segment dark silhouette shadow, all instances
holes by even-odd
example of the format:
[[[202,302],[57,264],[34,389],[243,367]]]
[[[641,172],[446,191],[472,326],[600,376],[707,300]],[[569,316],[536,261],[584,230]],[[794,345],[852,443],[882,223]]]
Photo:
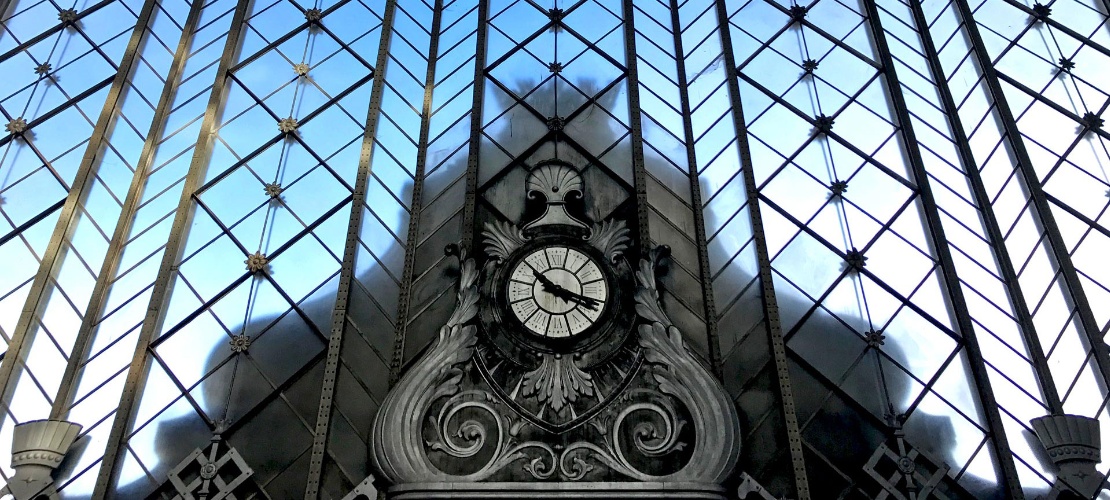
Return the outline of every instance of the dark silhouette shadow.
[[[226,410],[229,429],[223,436],[227,443],[236,447],[258,476],[271,477],[278,470],[307,470],[304,456],[296,458],[302,443],[303,425],[293,414],[268,414],[266,409],[274,391],[266,375],[284,381],[291,376],[317,388],[304,400],[290,403],[314,409],[318,401],[319,380],[300,372],[303,366],[322,355],[326,340],[310,329],[296,313],[255,319],[244,328],[252,340],[248,363],[230,350],[230,337],[218,341],[204,362],[205,373],[215,372],[191,394],[208,408],[211,419],[219,419]],[[855,367],[840,384],[859,401],[850,401],[827,395],[830,388],[806,369],[793,371],[795,396],[806,441],[861,482],[866,479],[860,468],[881,441],[890,444],[890,431],[879,418],[890,406],[901,408],[914,386],[908,378],[897,376],[890,361],[906,366],[912,353],[905,352],[890,338],[882,348],[889,360],[883,362],[883,375],[860,333],[825,314],[815,314],[788,340],[792,358],[817,358],[834,366]],[[185,417],[159,422],[156,431],[157,454],[164,459],[158,464],[147,464],[160,479],[195,448],[207,450],[214,431],[190,409]],[[945,461],[959,437],[948,417],[924,414],[911,419],[914,427],[907,430],[915,447]],[[329,334],[335,281],[328,283],[327,290],[302,303],[303,314],[314,322],[321,335]],[[825,470],[820,460],[808,460],[811,484],[818,491],[842,491],[845,479]],[[173,488],[167,483],[155,485],[143,480],[123,485],[117,493],[118,498],[172,496]],[[796,294],[780,289],[778,297],[782,317],[796,318],[806,314],[813,304]],[[599,114],[596,120],[586,120],[574,126],[580,130],[590,130],[596,143],[613,143],[623,131],[613,130]],[[506,125],[497,132],[496,140],[518,151],[533,145],[520,143],[522,137],[529,137],[521,129]],[[538,109],[553,108],[546,93],[535,93],[525,100]],[[267,493],[274,498],[301,488],[294,496],[303,495],[303,484],[291,484],[280,493],[272,491],[285,485],[266,486]],[[503,94],[489,105],[507,109],[515,103]],[[586,158],[565,158],[575,153],[573,148],[558,148],[564,159],[578,165]],[[243,419],[266,419],[263,433],[256,426],[240,425]],[[767,392],[766,399],[778,405],[776,391],[753,386],[747,390]],[[624,92],[610,92],[599,103],[611,106]],[[970,492],[982,498],[991,496],[991,484],[984,482],[983,488]],[[531,156],[554,151],[555,144],[536,147]],[[885,374],[888,398],[884,397],[878,381]],[[514,82],[516,89],[532,88],[531,82]],[[597,87],[592,82],[576,82],[581,88]],[[644,161],[662,161],[653,152]],[[754,277],[747,273],[738,278],[746,283]],[[405,249],[395,246],[386,251],[403,253]],[[720,239],[710,253],[722,251]],[[245,491],[258,487],[248,480]],[[508,215],[523,214],[523,204],[519,212],[508,211]],[[865,323],[859,317],[844,320]],[[744,443],[747,456],[752,443]],[[454,161],[465,164],[466,156]],[[365,442],[350,445],[365,448]],[[724,322],[722,329],[735,326]],[[371,422],[359,422],[368,428]]]

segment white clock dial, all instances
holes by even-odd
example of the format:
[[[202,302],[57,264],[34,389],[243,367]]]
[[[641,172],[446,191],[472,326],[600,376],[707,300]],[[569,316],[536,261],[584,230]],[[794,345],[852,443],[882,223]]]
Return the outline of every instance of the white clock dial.
[[[563,246],[549,246],[534,251],[521,259],[511,273],[506,293],[513,315],[533,334],[553,338],[564,338],[578,335],[590,327],[597,321],[605,307],[608,296],[608,288],[602,270],[594,260],[583,252]]]

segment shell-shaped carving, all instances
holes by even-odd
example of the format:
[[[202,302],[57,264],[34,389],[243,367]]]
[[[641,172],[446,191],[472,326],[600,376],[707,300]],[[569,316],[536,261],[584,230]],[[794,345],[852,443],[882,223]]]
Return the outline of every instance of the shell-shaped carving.
[[[544,213],[537,219],[525,225],[522,230],[529,231],[541,226],[554,225],[572,226],[584,230],[588,229],[587,225],[567,212],[566,202],[567,198],[582,198],[584,183],[578,171],[570,165],[558,160],[548,160],[538,165],[530,174],[526,184],[528,197],[535,199],[540,195],[544,197],[546,205]]]
[[[556,203],[564,201],[567,196],[582,196],[583,181],[578,171],[569,165],[561,162],[550,162],[540,166],[532,171],[529,176],[526,184],[528,196],[533,197],[538,193],[546,197],[548,203]]]

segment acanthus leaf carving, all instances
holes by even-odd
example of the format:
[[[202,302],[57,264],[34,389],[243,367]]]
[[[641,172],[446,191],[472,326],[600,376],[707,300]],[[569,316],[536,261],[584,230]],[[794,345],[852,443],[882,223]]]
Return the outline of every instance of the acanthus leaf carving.
[[[615,262],[629,248],[631,241],[629,234],[630,232],[625,221],[618,219],[611,219],[595,225],[586,241],[592,246],[603,253],[610,261]]]
[[[444,352],[443,363],[438,367],[436,379],[440,381],[431,399],[453,395],[457,390],[464,373],[458,366],[472,358],[477,340],[477,328],[473,325],[463,325],[477,315],[478,292],[477,281],[479,275],[475,261],[471,259],[465,259],[462,263],[460,274],[460,283],[457,299],[457,306],[444,326],[440,329],[435,350]]]
[[[740,449],[738,417],[736,408],[721,384],[688,351],[681,332],[668,317],[662,306],[655,274],[660,260],[668,254],[669,247],[654,247],[642,261],[636,274],[638,289],[635,295],[636,311],[646,322],[637,328],[638,342],[660,393],[671,396],[685,405],[694,420],[692,424],[696,430],[694,446],[695,450],[690,463],[679,472],[668,477],[696,478],[719,483],[727,478],[738,460]]]
[[[504,260],[527,241],[519,228],[510,223],[502,221],[486,222],[482,234],[482,240],[486,249],[486,253],[491,257],[500,260]]]
[[[462,258],[457,306],[435,341],[386,398],[375,420],[372,448],[374,467],[387,483],[474,482],[526,477],[528,481],[591,481],[625,477],[635,481],[678,482],[717,485],[729,478],[740,452],[739,421],[731,399],[718,382],[687,349],[680,329],[671,322],[662,306],[657,271],[666,248],[656,248],[636,266],[634,302],[640,321],[626,347],[636,358],[620,394],[606,399],[605,406],[586,418],[585,423],[557,437],[509,402],[479,373],[486,346],[472,320],[477,316],[479,269],[473,260]],[[553,411],[563,411],[577,399],[602,393],[594,372],[581,369],[571,355],[542,354],[539,366],[519,378],[520,395],[538,399]],[[491,274],[498,264],[488,261],[484,272]],[[614,236],[622,231],[609,229]]]
[[[659,323],[666,327],[673,325],[663,310],[659,298],[655,274],[657,262],[663,253],[662,246],[651,250],[647,259],[641,259],[639,268],[634,275],[639,285],[635,293],[636,311],[643,318],[652,323]]]
[[[581,370],[571,358],[557,355],[543,354],[540,366],[524,375],[521,391],[522,396],[527,397],[535,395],[541,403],[546,402],[557,413],[561,413],[568,404],[576,401],[578,397],[589,397],[594,395],[594,384],[591,375]]]
[[[459,255],[461,264],[456,306],[447,322],[440,328],[438,337],[419,362],[394,388],[386,397],[375,419],[370,458],[375,468],[391,482],[397,483],[418,480],[441,480],[453,477],[438,470],[428,461],[424,449],[429,444],[423,440],[421,429],[425,419],[434,402],[445,397],[456,398],[460,397],[460,386],[465,374],[461,366],[473,358],[477,341],[477,330],[475,326],[466,324],[476,317],[479,294],[478,285],[479,272],[475,261],[461,251]],[[470,426],[462,434],[473,436],[477,428]]]

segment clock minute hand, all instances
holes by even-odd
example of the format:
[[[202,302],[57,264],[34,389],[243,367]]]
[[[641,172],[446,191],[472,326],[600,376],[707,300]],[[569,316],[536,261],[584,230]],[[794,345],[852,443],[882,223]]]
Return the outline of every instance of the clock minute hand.
[[[596,310],[598,301],[589,297],[574,293],[549,279],[541,273],[538,273],[533,270],[533,274],[543,286],[544,290],[562,299],[575,302],[591,310]]]
[[[559,298],[579,304],[591,310],[596,310],[598,304],[597,300],[571,291],[553,282],[551,287],[549,287],[545,284],[544,289]]]
[[[567,298],[591,310],[596,310],[599,303],[599,301],[590,297],[584,296],[564,289],[566,293]]]

